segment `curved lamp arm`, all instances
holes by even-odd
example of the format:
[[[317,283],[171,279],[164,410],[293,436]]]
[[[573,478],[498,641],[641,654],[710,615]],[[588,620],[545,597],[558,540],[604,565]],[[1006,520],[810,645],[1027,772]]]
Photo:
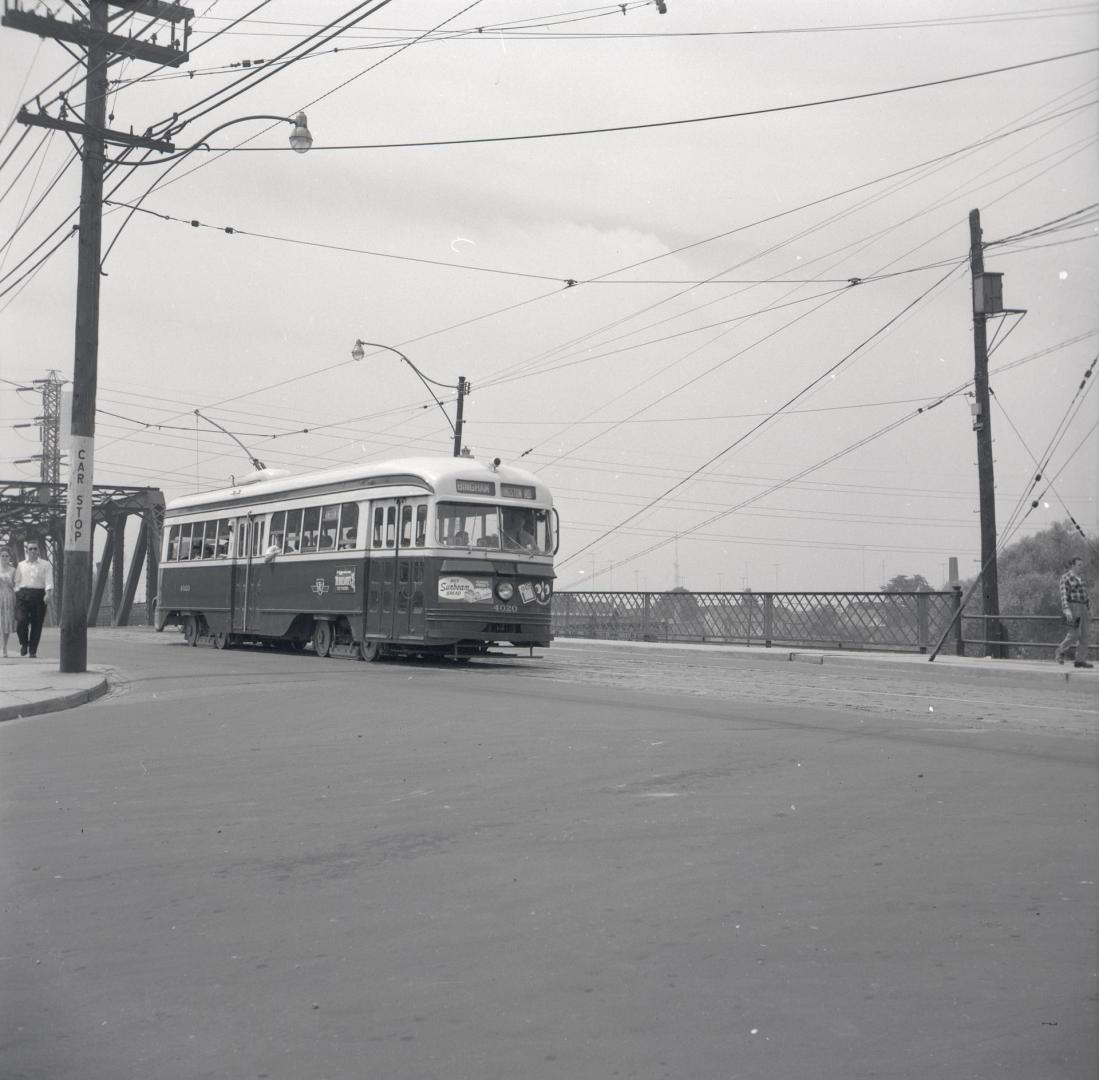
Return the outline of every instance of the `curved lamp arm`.
[[[212,129],[201,139],[191,146],[170,156],[133,162],[122,159],[104,159],[107,164],[122,164],[132,167],[155,165],[178,161],[200,148],[206,146],[206,140],[221,130],[239,123],[255,120],[269,120],[291,123],[293,128],[289,137],[290,146],[296,153],[304,154],[311,148],[313,141],[304,112],[300,112],[293,117],[288,117],[270,114],[257,114],[236,118],[225,122]]]
[[[362,360],[365,355],[364,347],[368,347],[392,352],[399,356],[414,372],[424,385],[446,418],[453,434],[457,437],[458,432],[443,404],[432,388],[432,384],[450,390],[458,390],[456,386],[445,384],[428,378],[420,370],[408,357],[399,350],[391,346],[357,339],[351,353],[352,359],[356,361]]]
[[[137,162],[121,162],[133,166],[138,166],[171,162],[168,168],[160,174],[130,208],[128,213],[101,257],[100,262],[100,272],[123,231],[138,210],[143,202],[176,166],[198,147],[204,145],[204,139],[192,147],[170,158]],[[205,138],[225,128],[241,122],[259,119],[267,119],[293,123],[294,127],[290,136],[291,147],[298,153],[304,153],[311,147],[313,140],[307,126],[305,113],[299,112],[293,119],[285,117],[265,114],[258,114],[234,119],[226,122],[213,129]],[[120,163],[112,160],[112,164]]]

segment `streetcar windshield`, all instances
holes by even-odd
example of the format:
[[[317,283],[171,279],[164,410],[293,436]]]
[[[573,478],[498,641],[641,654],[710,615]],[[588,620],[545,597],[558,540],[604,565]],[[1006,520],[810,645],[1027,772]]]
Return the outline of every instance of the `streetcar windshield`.
[[[437,505],[436,520],[436,538],[440,545],[453,547],[474,548],[548,554],[554,550],[550,512],[543,508],[521,507],[504,507],[488,504],[441,502]]]

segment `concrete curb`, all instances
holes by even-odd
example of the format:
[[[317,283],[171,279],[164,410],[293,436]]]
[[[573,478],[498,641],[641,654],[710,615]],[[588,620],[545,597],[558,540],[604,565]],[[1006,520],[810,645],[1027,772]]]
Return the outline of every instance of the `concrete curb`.
[[[0,722],[67,710],[97,699],[107,693],[109,689],[108,679],[104,674],[98,683],[69,693],[41,698],[14,705],[0,705]]]
[[[885,653],[857,650],[814,650],[712,643],[618,641],[610,639],[598,639],[599,644],[623,649],[679,651],[685,653],[700,650],[723,654],[731,660],[810,664],[816,666],[860,667],[921,673],[921,677],[952,678],[973,677],[1007,682],[1028,682],[1037,679],[1047,682],[1081,685],[1090,683],[1099,688],[1096,672],[1076,670],[1070,665],[1060,666],[1055,663],[1035,660],[1012,660],[1002,661],[973,657],[962,658],[942,652],[933,663],[927,654],[909,653]],[[563,645],[578,647],[595,639],[562,637],[553,639]]]

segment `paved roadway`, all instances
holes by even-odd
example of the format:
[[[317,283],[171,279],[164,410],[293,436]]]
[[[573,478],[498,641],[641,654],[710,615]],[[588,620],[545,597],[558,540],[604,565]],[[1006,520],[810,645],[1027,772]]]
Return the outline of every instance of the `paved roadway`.
[[[0,850],[3,884],[0,1074],[5,1080],[373,1079],[418,1080],[918,1078],[922,1080],[1092,1080],[1096,1074],[1096,686],[1050,667],[1018,673],[915,662],[786,663],[727,651],[560,642],[535,662],[367,665],[257,650],[188,650],[175,635],[103,630],[92,635],[90,660],[116,668],[111,695],[70,711],[0,724]]]

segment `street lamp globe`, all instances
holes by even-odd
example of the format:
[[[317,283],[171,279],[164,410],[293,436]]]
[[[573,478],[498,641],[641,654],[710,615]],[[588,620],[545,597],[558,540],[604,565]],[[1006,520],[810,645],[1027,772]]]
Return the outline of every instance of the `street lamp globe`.
[[[299,112],[293,120],[294,125],[289,140],[291,147],[296,153],[304,154],[310,149],[313,143],[313,138],[307,126],[306,114]]]

